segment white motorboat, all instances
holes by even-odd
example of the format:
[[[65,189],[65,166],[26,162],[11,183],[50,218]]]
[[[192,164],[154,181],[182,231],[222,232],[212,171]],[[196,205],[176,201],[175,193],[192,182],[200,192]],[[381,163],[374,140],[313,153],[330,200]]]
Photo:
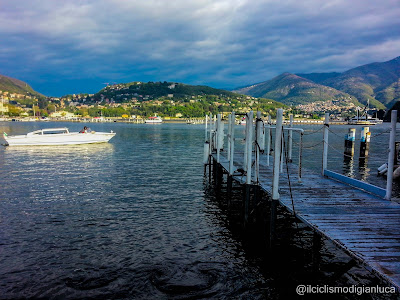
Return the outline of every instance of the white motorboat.
[[[93,131],[89,132],[69,132],[68,128],[51,128],[47,129],[43,129],[30,132],[25,135],[8,135],[4,133],[4,138],[6,141],[6,145],[11,146],[23,146],[46,145],[74,145],[79,144],[100,143],[107,142],[116,135],[113,131],[109,132],[97,132]]]
[[[158,123],[162,123],[162,121],[161,117],[157,116],[153,116],[155,117],[150,117],[144,121],[146,122],[144,123],[153,124]]]

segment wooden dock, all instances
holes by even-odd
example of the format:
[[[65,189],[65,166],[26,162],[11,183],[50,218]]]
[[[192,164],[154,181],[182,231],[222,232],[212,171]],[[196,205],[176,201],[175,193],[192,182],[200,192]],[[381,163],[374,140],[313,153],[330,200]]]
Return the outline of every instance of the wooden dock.
[[[288,163],[290,177],[288,181],[286,166],[279,182],[279,203],[285,207],[303,222],[347,252],[350,256],[356,259],[400,290],[400,205],[381,198],[343,183],[322,176],[307,170],[302,171],[302,181],[298,183],[297,168],[295,164]],[[272,191],[272,168],[265,164],[266,157],[261,155],[260,168],[260,187],[270,195]],[[229,168],[229,163],[225,156],[220,154],[220,164],[226,173]],[[243,154],[235,154],[234,167],[241,167],[243,163]],[[245,185],[245,179],[235,175],[234,179]],[[216,154],[212,155],[216,161]],[[289,185],[290,180],[291,192]]]
[[[235,117],[234,112],[228,123],[228,151],[221,151],[224,147],[223,139],[224,133],[224,127],[219,116],[212,129],[210,124],[210,131],[208,136],[206,126],[205,163],[210,165],[209,172],[211,177],[211,163],[213,163],[216,182],[221,181],[222,173],[227,174],[227,187],[233,179],[244,186],[244,214],[246,223],[249,205],[250,188],[256,186],[268,193],[271,197],[264,201],[271,201],[270,222],[270,240],[274,233],[274,220],[276,216],[276,208],[277,203],[283,206],[311,228],[319,235],[333,242],[339,247],[370,270],[394,286],[400,293],[400,204],[386,199],[389,193],[383,189],[344,176],[327,170],[327,160],[329,116],[325,117],[323,162],[320,174],[300,168],[292,163],[282,164],[284,143],[282,139],[282,131],[287,130],[293,132],[295,128],[282,128],[282,111],[278,111],[278,119],[276,127],[274,155],[261,154],[264,141],[264,136],[259,132],[264,131],[265,126],[258,113],[254,135],[253,122],[247,122],[246,129],[244,153],[234,152],[234,137],[233,124]],[[395,120],[391,132],[391,142],[394,150]],[[251,111],[246,117],[250,120],[254,119]],[[264,149],[270,149],[270,139]],[[322,168],[325,174],[332,177],[322,176]],[[268,131],[274,127],[267,125]]]

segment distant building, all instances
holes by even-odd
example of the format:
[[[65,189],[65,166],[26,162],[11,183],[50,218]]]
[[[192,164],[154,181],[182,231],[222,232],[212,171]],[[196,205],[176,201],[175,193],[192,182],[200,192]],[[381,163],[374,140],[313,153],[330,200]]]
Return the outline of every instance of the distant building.
[[[1,113],[3,114],[8,112],[9,110],[8,106],[2,104],[4,103],[0,102],[0,113]]]
[[[52,118],[63,118],[67,119],[74,118],[75,116],[75,114],[70,112],[64,111],[56,111],[58,112],[54,112],[49,115]]]

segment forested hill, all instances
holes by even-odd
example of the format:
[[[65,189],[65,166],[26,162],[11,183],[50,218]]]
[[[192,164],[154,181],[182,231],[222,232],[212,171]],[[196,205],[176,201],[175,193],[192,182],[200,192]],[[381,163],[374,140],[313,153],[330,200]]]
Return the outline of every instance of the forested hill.
[[[40,97],[44,97],[43,95],[33,90],[32,87],[27,84],[27,83],[17,79],[2,75],[0,75],[0,90],[3,94],[5,92],[31,96]]]
[[[180,83],[163,81],[165,82],[134,82],[109,85],[93,95],[84,94],[78,95],[70,95],[64,96],[65,102],[72,101],[77,108],[81,104],[107,106],[109,110],[113,110],[112,114],[121,114],[123,109],[125,114],[150,116],[157,113],[163,116],[178,117],[202,117],[209,113],[231,112],[229,111],[243,112],[251,109],[258,110],[274,115],[277,107],[286,107],[281,103],[270,99],[262,98],[257,98],[207,86],[197,86]],[[86,114],[83,110],[80,114]],[[104,116],[108,112],[104,112]]]
[[[179,99],[192,96],[205,95],[215,95],[223,97],[235,97],[238,95],[229,91],[214,88],[206,86],[198,86],[169,82],[163,81],[165,82],[133,82],[110,85],[104,88],[94,95],[96,100],[97,100],[103,97],[112,98],[117,102],[126,98],[135,98],[139,100],[146,99],[146,100],[164,97],[173,98],[179,98]]]

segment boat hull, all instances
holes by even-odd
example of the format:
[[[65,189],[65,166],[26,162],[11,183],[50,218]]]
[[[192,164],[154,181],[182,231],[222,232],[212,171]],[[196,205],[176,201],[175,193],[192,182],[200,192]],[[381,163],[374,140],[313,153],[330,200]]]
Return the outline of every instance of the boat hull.
[[[111,138],[115,136],[115,133],[97,132],[91,133],[69,133],[65,134],[43,135],[37,135],[35,136],[23,135],[3,137],[6,141],[8,146],[33,146],[56,145],[75,145],[80,144],[103,143],[108,142]]]

